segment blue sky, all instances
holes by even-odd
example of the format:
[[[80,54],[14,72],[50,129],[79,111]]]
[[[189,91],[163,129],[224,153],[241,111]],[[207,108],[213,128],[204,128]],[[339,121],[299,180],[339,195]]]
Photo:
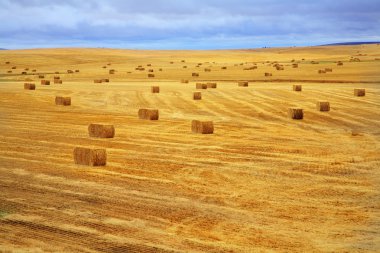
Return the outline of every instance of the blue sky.
[[[0,48],[14,49],[19,48],[64,47],[96,47],[144,49],[204,49],[245,48],[316,45],[339,42],[358,41],[380,41],[380,0],[301,0],[295,1],[281,0],[145,0],[141,1],[123,0],[18,0],[0,0]]]

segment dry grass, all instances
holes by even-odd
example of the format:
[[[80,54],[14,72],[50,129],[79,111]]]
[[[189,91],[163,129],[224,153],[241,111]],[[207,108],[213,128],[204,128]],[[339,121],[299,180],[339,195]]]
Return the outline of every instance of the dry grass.
[[[0,210],[7,210],[0,220],[0,251],[9,252],[281,252],[378,252],[380,248],[380,217],[379,213],[380,165],[380,65],[378,45],[219,51],[147,51],[92,49],[0,50],[0,129]],[[76,146],[107,150],[107,165],[102,167],[77,166],[73,160],[73,151]],[[91,122],[113,123],[118,133],[113,139],[90,138],[86,129]],[[61,72],[62,85],[39,86],[32,92],[22,89],[26,78],[31,78],[33,83],[39,84],[38,73],[53,81],[54,72]],[[192,134],[190,127],[192,119],[214,122],[216,129],[212,135]],[[139,120],[136,114],[139,108],[158,108],[160,121]],[[195,82],[217,82],[219,88],[202,90],[203,100],[193,101]],[[71,97],[75,102],[68,108],[52,105],[52,99],[58,94]],[[147,77],[147,71],[134,70],[139,65],[145,66],[149,63],[164,70],[151,79]],[[287,109],[295,106],[304,109],[304,120],[292,120],[287,117]],[[101,68],[108,63],[117,70],[108,85],[95,85],[92,80],[109,78],[108,69]],[[37,69],[36,75],[21,75],[18,70],[8,73],[11,67]],[[332,110],[323,113],[316,110],[317,101],[329,101]],[[152,85],[159,85],[164,92],[158,95],[149,92]],[[365,97],[357,97],[353,94],[356,88],[366,89]],[[303,92],[292,92],[292,84],[302,84]],[[236,84],[241,80],[250,82],[250,87],[238,88]],[[271,63],[275,61],[284,66],[285,70],[277,71]],[[318,75],[318,69],[333,68],[333,72]],[[253,65],[252,58],[259,67],[253,71],[243,70]],[[80,69],[80,73],[68,74],[66,69]],[[203,67],[212,67],[212,72],[203,72]],[[190,77],[193,72],[201,72],[200,77]],[[273,77],[264,77],[265,72],[273,72]],[[350,61],[350,56],[358,57],[361,61]],[[179,83],[183,79],[190,80],[188,85]],[[291,63],[297,63],[300,67],[292,68]],[[188,69],[182,68],[184,58]],[[339,60],[344,66],[336,66]]]

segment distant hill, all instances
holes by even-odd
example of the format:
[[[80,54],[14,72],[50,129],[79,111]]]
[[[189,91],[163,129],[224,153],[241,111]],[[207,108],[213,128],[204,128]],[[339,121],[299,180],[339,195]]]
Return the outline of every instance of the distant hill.
[[[8,50],[4,48],[0,48],[0,50]]]
[[[336,43],[330,44],[320,45],[323,46],[327,46],[342,45],[355,45],[370,44],[380,44],[380,42],[344,42],[342,43]]]

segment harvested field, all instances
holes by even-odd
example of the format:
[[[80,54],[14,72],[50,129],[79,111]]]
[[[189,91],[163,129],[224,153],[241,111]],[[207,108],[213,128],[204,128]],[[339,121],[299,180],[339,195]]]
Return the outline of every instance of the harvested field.
[[[343,46],[219,51],[146,51],[93,49],[1,50],[0,55],[0,155],[0,252],[380,252],[380,64],[377,45],[360,46]],[[106,165],[97,167],[74,164],[73,151],[77,146],[106,151]],[[39,86],[34,91],[24,90],[25,75],[7,72],[14,64],[18,69],[31,68],[52,81],[55,72],[62,72],[63,85],[40,85],[38,75],[26,76]],[[114,138],[90,138],[87,127],[94,122],[113,125],[117,132]],[[214,122],[214,134],[193,134],[190,127],[193,119]],[[204,100],[194,101],[193,96],[197,82],[218,84],[217,89],[202,90]],[[154,108],[159,110],[159,120],[140,120],[137,113],[140,108]],[[148,61],[156,68],[164,68],[153,79],[147,77],[147,71],[134,70],[139,65],[145,66]],[[94,80],[108,78],[108,71],[102,68],[108,62],[117,70],[112,76],[112,82],[105,85],[94,84]],[[71,97],[74,102],[70,107],[54,106],[52,101],[56,95]],[[293,120],[288,117],[288,108],[303,108],[303,120]],[[319,101],[331,103],[330,111],[320,112],[315,107]],[[277,72],[267,61],[289,66]],[[253,58],[259,67],[254,71],[244,71],[249,65]],[[199,63],[213,66],[210,73],[196,67]],[[164,92],[152,95],[150,88],[157,84]],[[362,55],[359,62],[348,60],[359,50]],[[365,96],[356,97],[354,89],[365,89]],[[292,84],[302,85],[302,92],[293,92]],[[318,70],[332,67],[334,71],[321,75]],[[249,81],[249,87],[240,88],[236,85],[242,81]],[[68,74],[66,69],[80,69],[80,73]],[[297,62],[299,68],[292,68],[292,58]],[[182,78],[190,81],[188,85],[181,83]],[[264,76],[273,71],[274,78]],[[192,77],[192,73],[199,73],[201,77]],[[184,58],[188,68],[182,68]],[[345,64],[337,67],[338,60]]]

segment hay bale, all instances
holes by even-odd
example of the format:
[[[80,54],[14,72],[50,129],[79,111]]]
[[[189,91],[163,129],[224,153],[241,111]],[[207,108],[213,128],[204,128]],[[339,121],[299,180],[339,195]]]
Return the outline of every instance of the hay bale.
[[[152,64],[147,64],[147,66],[152,66]]]
[[[202,98],[201,92],[194,92],[193,95],[193,100],[201,100]]]
[[[154,78],[156,76],[153,74],[148,74],[148,78]]]
[[[339,61],[337,62],[337,66],[343,66],[343,62]]]
[[[29,68],[26,68],[23,70],[28,71],[29,71]]]
[[[36,69],[33,69],[32,72],[36,72]]]
[[[74,160],[75,164],[90,166],[105,166],[106,164],[107,157],[106,150],[104,149],[93,149],[80,147],[76,147],[73,152]]]
[[[158,86],[151,86],[151,92],[154,93],[159,93],[160,91],[160,87]]]
[[[109,74],[115,74],[115,70],[114,69],[110,69],[109,72]]]
[[[10,62],[8,61],[6,62],[4,63],[6,64],[10,64]]]
[[[173,60],[172,62],[171,60],[170,64],[174,64]]]
[[[207,83],[207,88],[217,88],[217,83]]]
[[[46,77],[45,76],[40,74],[39,76],[38,74],[38,78],[42,79]]]
[[[147,71],[153,73],[155,71],[152,69],[150,69]]]
[[[183,68],[187,68],[187,66],[183,66]]]
[[[101,67],[104,68],[104,69],[108,67],[106,66]]]
[[[207,84],[205,83],[196,83],[196,89],[207,89]]]
[[[99,80],[102,82],[107,82],[108,84],[109,80],[108,78],[104,78],[104,79]]]
[[[161,68],[159,68],[159,71],[163,71],[163,69]]]
[[[81,71],[79,70],[75,70],[76,73],[79,73]]]
[[[325,72],[332,72],[332,68],[325,68]]]
[[[263,74],[265,75],[263,76],[267,77],[272,76],[272,73],[269,73],[267,72]]]
[[[56,71],[55,74],[60,74],[60,72]]]
[[[192,73],[192,77],[199,77],[199,73]]]
[[[139,119],[152,120],[158,120],[159,118],[159,111],[156,109],[139,109],[138,113]]]
[[[361,89],[354,89],[354,95],[357,96],[365,96],[365,89],[359,88]]]
[[[58,79],[54,79],[54,84],[62,84],[63,83],[62,80]]]
[[[323,74],[327,72],[324,70],[318,70],[318,73],[321,74]]]
[[[24,83],[24,89],[29,90],[35,90],[35,84],[33,83]]]
[[[189,83],[189,80],[183,79],[182,78],[181,83]]]
[[[113,138],[115,134],[115,129],[113,125],[94,124],[90,124],[88,127],[89,136],[91,137],[102,138]]]
[[[202,121],[204,122],[197,120],[193,120],[191,126],[192,131],[193,133],[208,134],[213,134],[214,130],[213,122],[211,121]]]
[[[298,64],[295,63],[293,64],[292,65],[293,68],[298,68]]]
[[[315,61],[311,61],[311,64],[319,64],[319,62]]]
[[[28,73],[24,71],[20,74],[25,75]]]
[[[204,71],[207,72],[211,72],[211,68],[205,68]]]
[[[50,85],[50,81],[48,80],[41,80],[41,85]]]
[[[246,81],[240,81],[239,83],[238,81],[238,86],[241,87],[248,87],[249,83]]]
[[[181,60],[182,63],[185,63],[185,60]]]
[[[110,64],[112,63],[107,63],[108,66],[112,65]]]
[[[330,103],[326,101],[319,101],[318,103],[317,101],[316,107],[317,105],[317,110],[320,111],[330,111]]]
[[[302,85],[293,85],[293,91],[302,91]]]
[[[223,70],[226,70],[228,68],[224,66],[220,68]]]
[[[71,70],[67,70],[67,73],[71,74],[69,73],[73,73],[75,72]]]
[[[10,70],[8,71],[6,72],[8,73],[12,73],[12,71]]]
[[[303,119],[303,109],[297,108],[289,108],[288,111],[288,117],[290,118],[300,120],[298,119]]]
[[[70,106],[71,104],[71,97],[68,97],[56,96],[55,100],[55,104],[57,105]]]
[[[54,78],[53,76],[54,80],[59,80],[60,78],[60,76],[54,76]]]
[[[96,79],[95,78],[94,83],[102,83],[102,79]]]
[[[16,69],[18,67],[14,66],[10,69]]]

